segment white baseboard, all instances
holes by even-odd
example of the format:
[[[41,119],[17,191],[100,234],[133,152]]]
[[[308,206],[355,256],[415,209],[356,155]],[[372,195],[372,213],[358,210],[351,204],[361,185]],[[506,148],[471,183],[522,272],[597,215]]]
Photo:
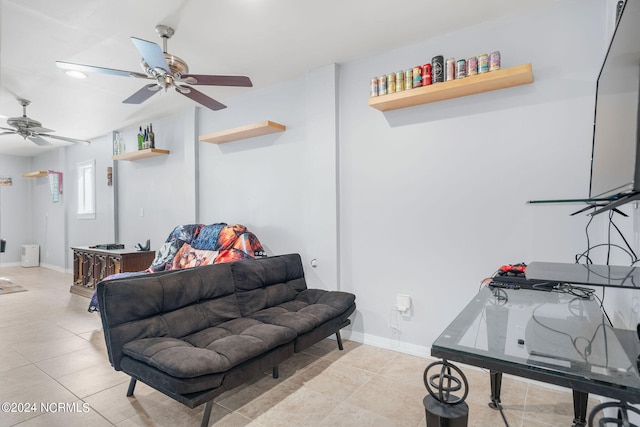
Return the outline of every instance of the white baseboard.
[[[41,262],[40,267],[49,269],[57,272],[69,274],[69,273],[73,273],[68,270],[58,266],[42,263]]]
[[[341,330],[341,336],[345,339],[361,343],[412,355],[421,357],[430,358],[430,347],[422,346],[391,339],[363,333],[346,329]]]
[[[11,263],[0,263],[0,268],[5,267],[17,267],[21,266],[21,263],[19,262],[15,262]]]

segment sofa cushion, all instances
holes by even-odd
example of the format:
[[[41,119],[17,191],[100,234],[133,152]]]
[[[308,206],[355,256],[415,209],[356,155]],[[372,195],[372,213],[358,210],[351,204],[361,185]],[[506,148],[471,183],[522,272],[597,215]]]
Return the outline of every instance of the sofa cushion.
[[[289,328],[276,325],[266,324],[253,319],[239,318],[224,323],[195,333],[181,339],[166,337],[143,338],[126,343],[123,348],[123,353],[132,358],[147,363],[157,369],[177,378],[191,378],[226,371],[243,362],[295,339],[296,335],[295,331]]]
[[[235,263],[231,265],[234,284],[239,307],[242,316],[248,316],[255,312],[295,299],[298,294],[306,289],[306,284],[300,256],[296,254],[255,260],[249,263]]]
[[[297,334],[305,333],[322,324],[352,309],[355,299],[353,294],[337,291],[330,291],[314,289],[307,289],[298,294],[295,300],[287,302],[255,312],[250,317],[265,323],[287,327],[295,330]]]

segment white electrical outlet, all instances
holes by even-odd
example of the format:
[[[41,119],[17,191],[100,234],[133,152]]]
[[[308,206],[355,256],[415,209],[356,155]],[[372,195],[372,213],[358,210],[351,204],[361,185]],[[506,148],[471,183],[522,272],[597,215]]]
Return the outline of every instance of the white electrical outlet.
[[[397,294],[396,297],[396,304],[395,306],[397,310],[404,313],[409,311],[411,306],[411,299],[410,295],[406,294]]]

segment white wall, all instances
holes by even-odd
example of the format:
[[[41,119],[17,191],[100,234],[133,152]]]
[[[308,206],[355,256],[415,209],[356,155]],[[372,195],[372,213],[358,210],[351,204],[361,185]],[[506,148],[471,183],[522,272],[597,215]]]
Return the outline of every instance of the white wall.
[[[76,246],[84,246],[114,242],[114,207],[115,187],[107,184],[107,167],[113,167],[113,162],[111,158],[113,150],[111,134],[102,137],[93,139],[90,146],[81,145],[71,146],[66,149],[65,199],[67,208],[67,240],[66,263],[65,268],[69,270],[73,268],[73,260],[72,251],[68,248]],[[79,219],[76,213],[78,204],[77,169],[78,163],[95,160],[95,169],[96,212],[95,219]]]
[[[527,206],[527,200],[576,198],[588,196],[595,83],[604,53],[604,6],[598,1],[562,1],[538,13],[487,23],[341,66],[340,83],[340,180],[341,280],[343,288],[357,294],[358,311],[353,329],[358,339],[397,345],[418,352],[424,352],[477,291],[481,280],[491,275],[500,265],[525,261],[573,261],[573,255],[586,247],[583,231],[588,218],[568,216],[581,206]],[[429,61],[436,54],[460,58],[500,49],[503,68],[532,62],[535,82],[528,85],[382,113],[367,105],[369,78]],[[392,305],[398,292],[412,295],[413,316],[399,321],[400,336],[392,334]]]
[[[287,131],[218,145],[203,142],[199,147],[200,193],[200,218],[203,223],[223,222],[244,224],[257,235],[269,255],[300,252],[306,269],[307,280],[310,286],[328,289],[337,288],[336,138],[336,67],[331,65],[310,71],[303,77],[235,99],[223,110],[216,112],[200,110],[200,128],[203,135],[267,120],[285,125]],[[312,259],[317,259],[317,268],[311,268]]]
[[[6,251],[0,254],[0,267],[4,265],[19,265],[21,258],[21,246],[29,242],[31,238],[30,204],[31,199],[30,194],[31,189],[30,185],[31,179],[23,178],[22,174],[29,170],[29,158],[5,155],[0,155],[0,176],[12,178],[12,186],[0,186],[0,238],[6,240]]]
[[[29,216],[31,223],[31,239],[27,243],[39,244],[40,248],[40,265],[58,269],[64,269],[66,255],[69,250],[66,245],[66,214],[68,174],[66,169],[65,150],[56,150],[46,152],[30,159],[30,170],[49,170],[63,173],[62,186],[62,192],[57,202],[54,202],[48,177],[34,178],[30,180],[31,190],[31,199]]]
[[[174,227],[180,224],[196,223],[196,175],[193,163],[197,140],[195,138],[195,108],[190,108],[175,116],[159,118],[153,121],[153,129],[156,136],[156,148],[169,150],[171,154],[134,161],[117,161],[114,178],[117,182],[117,202],[118,242],[123,244],[128,248],[134,248],[137,243],[143,244],[150,238],[152,250],[160,247]],[[126,142],[128,151],[135,151],[138,127],[121,130],[122,137]],[[143,128],[148,124],[142,123]]]

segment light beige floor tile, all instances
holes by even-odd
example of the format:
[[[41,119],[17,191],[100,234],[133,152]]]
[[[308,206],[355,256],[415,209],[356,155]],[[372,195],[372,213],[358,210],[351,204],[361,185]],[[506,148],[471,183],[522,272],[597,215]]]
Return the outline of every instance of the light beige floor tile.
[[[319,360],[319,357],[306,353],[297,353],[279,365],[279,378],[283,380],[291,377],[294,375],[307,369]],[[272,370],[264,373],[272,376]]]
[[[37,366],[53,378],[57,378],[97,365],[106,363],[105,356],[94,348],[89,347],[81,350],[75,351],[41,361],[36,363]]]
[[[17,344],[24,343],[31,344],[40,342],[44,340],[53,340],[74,337],[74,334],[49,322],[40,319],[45,318],[40,316],[36,319],[29,320],[31,321],[8,326],[0,327],[0,340],[2,340],[3,344],[11,347]]]
[[[214,400],[216,403],[226,408],[234,411],[239,409],[253,401],[284,382],[280,379],[273,379],[270,375],[266,375],[261,378],[255,378],[250,381],[224,393]]]
[[[338,361],[347,365],[377,373],[398,353],[393,351],[376,347],[368,346],[350,341],[345,343],[343,351],[334,352],[328,355],[326,359]]]
[[[330,354],[334,352],[339,351],[337,341],[334,339],[328,338],[323,340],[302,351],[319,357],[326,357]],[[349,341],[343,339],[343,344],[345,344]]]
[[[112,425],[90,407],[81,401],[75,401],[64,405],[55,403],[49,405],[45,405],[44,410],[41,410],[39,415],[24,422],[20,423],[20,427],[63,427],[78,426],[107,427]]]
[[[375,376],[349,397],[347,402],[378,414],[405,424],[415,425],[422,418],[424,411],[424,407],[422,401],[426,393],[422,389],[418,389],[413,386],[408,386],[401,381],[379,376]]]
[[[128,375],[114,370],[108,362],[106,362],[71,373],[60,377],[56,379],[61,384],[72,392],[78,397],[83,398],[96,393],[100,391],[122,383],[128,383],[130,379]]]
[[[34,363],[62,355],[89,348],[90,344],[85,340],[72,334],[71,336],[60,338],[49,337],[38,341],[22,341],[12,345],[12,349],[19,353],[29,360]]]
[[[361,427],[392,427],[409,426],[414,427],[416,424],[405,424],[396,420],[390,419],[376,413],[348,403],[343,402],[337,406],[320,422],[319,426],[348,427],[356,426]]]
[[[349,367],[345,369],[345,365],[325,360],[321,360],[308,369],[292,377],[290,381],[301,385],[326,395],[335,397],[341,400],[346,399],[359,389],[375,375],[372,372],[353,367]]]
[[[527,419],[552,426],[557,425],[570,425],[574,417],[573,408],[573,399],[571,391],[558,391],[541,386],[529,385],[526,397],[526,404],[523,417]],[[587,418],[592,407],[600,403],[593,399],[588,400]]]
[[[432,361],[428,359],[400,353],[396,353],[392,359],[381,368],[377,375],[395,379],[422,390],[426,396],[427,391],[424,385],[423,376],[425,369]]]
[[[118,424],[140,412],[142,413],[150,411],[149,409],[170,399],[170,398],[139,381],[138,381],[135,388],[133,396],[129,397],[126,396],[129,383],[122,383],[84,398],[84,401],[90,404],[93,409],[113,424]]]
[[[75,402],[78,398],[54,380],[32,365],[28,365],[0,374],[0,402],[12,404],[9,412],[0,412],[0,425],[6,425],[11,426],[35,417],[41,415],[41,405],[62,402]]]
[[[31,362],[18,353],[8,348],[0,351],[0,373],[12,370],[13,369],[30,364]]]
[[[301,387],[290,382],[285,382],[280,386],[270,391],[239,410],[239,413],[268,426],[284,425],[297,426],[317,426],[340,401],[336,399],[305,387]]]

